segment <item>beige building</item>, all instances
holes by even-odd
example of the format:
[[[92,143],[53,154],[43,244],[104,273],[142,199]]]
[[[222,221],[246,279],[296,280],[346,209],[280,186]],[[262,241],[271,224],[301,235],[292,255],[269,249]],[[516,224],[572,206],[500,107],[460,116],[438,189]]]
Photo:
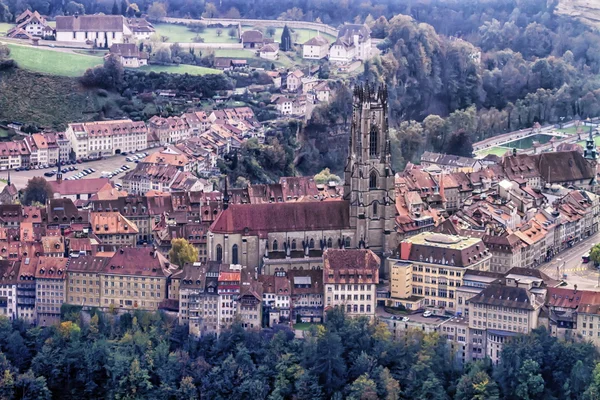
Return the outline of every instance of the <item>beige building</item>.
[[[323,37],[318,35],[306,41],[303,45],[303,59],[312,59],[319,60],[327,57],[329,49],[329,42]]]
[[[287,75],[286,81],[287,89],[290,92],[295,92],[302,88],[302,79],[305,75],[304,74],[301,70],[295,70]]]
[[[17,318],[17,286],[20,262],[11,260],[0,260],[0,316],[3,316],[7,318],[11,321]]]
[[[430,232],[424,232],[404,240],[400,245],[400,260],[405,262],[399,263],[395,260],[390,260],[392,295],[390,301],[405,305],[415,303],[415,296],[424,298],[422,305],[440,307],[453,312],[457,311],[457,289],[461,286],[464,273],[469,269],[487,271],[489,270],[491,256],[481,239],[434,233]]]
[[[125,247],[118,250],[105,267],[99,274],[101,287],[101,307],[105,309],[112,307],[133,310],[137,309],[154,311],[158,309],[160,302],[167,298],[167,288],[171,274],[176,270],[176,266],[169,263],[163,255],[151,248],[135,248]]]
[[[124,67],[129,68],[138,68],[147,65],[148,58],[148,54],[144,52],[139,50],[138,46],[134,43],[114,43],[110,48],[110,52],[106,57],[110,56],[114,56],[119,63]]]
[[[366,249],[343,250],[339,249],[328,249],[323,253],[324,265],[323,275],[324,284],[325,308],[343,307],[349,316],[365,316],[374,317],[376,306],[376,287],[379,282],[380,259],[371,251]]]
[[[60,42],[72,42],[89,43],[101,48],[107,48],[111,46],[115,43],[124,43],[132,37],[132,32],[125,18],[120,15],[99,15],[94,15],[56,16],[56,40]]]
[[[67,270],[67,284],[66,303],[87,308],[92,307],[101,307],[101,290],[99,274],[104,270],[110,260],[108,257],[82,256],[70,258]]]
[[[93,232],[98,238],[101,245],[130,246],[135,246],[137,241],[138,230],[135,224],[124,217],[119,212],[107,211],[102,212],[94,212],[90,213],[90,221]]]
[[[65,134],[71,143],[76,159],[82,159],[90,157],[108,156],[125,152],[136,152],[147,148],[148,133],[145,123],[140,121],[134,122],[128,118],[124,120],[117,120],[76,123],[68,124]]]
[[[185,265],[180,278],[179,303],[179,323],[183,325],[188,325],[190,335],[198,337],[208,334],[215,334],[218,332],[219,320],[219,296],[217,290],[220,265],[221,264],[211,262],[207,263],[195,263]]]
[[[540,309],[544,303],[546,294],[543,281],[534,278],[528,279],[524,275],[508,274],[504,279],[490,285],[480,293],[469,300],[469,326],[473,343],[472,360],[489,357],[495,365],[499,362],[503,345],[514,337],[520,334],[527,334],[533,329],[538,328],[538,318]]]
[[[42,256],[31,261],[37,263],[36,272],[36,296],[35,300],[37,317],[37,321],[39,325],[46,326],[60,322],[61,311],[61,307],[65,301],[66,287],[66,274],[68,259],[64,258],[48,257]]]

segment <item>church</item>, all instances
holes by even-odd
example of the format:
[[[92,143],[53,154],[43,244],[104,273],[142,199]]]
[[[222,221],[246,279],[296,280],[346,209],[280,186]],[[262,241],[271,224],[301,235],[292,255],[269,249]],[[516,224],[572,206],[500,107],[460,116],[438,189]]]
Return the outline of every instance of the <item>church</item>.
[[[343,195],[338,198],[317,198],[288,202],[275,202],[264,204],[229,204],[229,193],[225,191],[223,201],[223,210],[216,218],[208,232],[208,259],[229,264],[240,264],[253,269],[258,273],[269,274],[296,269],[315,269],[323,267],[322,254],[328,248],[352,249],[367,248],[379,255],[388,256],[398,246],[399,238],[395,230],[395,200],[394,173],[391,166],[391,155],[387,111],[387,91],[385,87],[376,88],[368,85],[355,87],[348,157],[344,171]]]

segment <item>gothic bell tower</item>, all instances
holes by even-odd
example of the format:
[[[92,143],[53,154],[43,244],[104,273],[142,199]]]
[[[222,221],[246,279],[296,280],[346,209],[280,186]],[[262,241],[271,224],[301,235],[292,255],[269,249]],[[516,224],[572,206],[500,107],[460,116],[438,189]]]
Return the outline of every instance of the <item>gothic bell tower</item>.
[[[368,85],[355,87],[353,99],[353,111],[349,144],[349,152],[344,174],[344,199],[350,202],[350,225],[355,231],[355,247],[366,247],[379,254],[390,254],[392,236],[395,231],[395,188],[394,173],[391,166],[391,157],[387,113],[387,90],[385,85],[377,88]]]

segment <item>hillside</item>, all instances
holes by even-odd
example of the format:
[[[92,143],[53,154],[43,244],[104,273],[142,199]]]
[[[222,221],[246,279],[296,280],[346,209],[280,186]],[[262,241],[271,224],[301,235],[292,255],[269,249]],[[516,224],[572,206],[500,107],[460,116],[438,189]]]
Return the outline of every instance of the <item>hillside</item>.
[[[25,123],[30,123],[57,128],[64,128],[68,122],[93,119],[107,102],[111,101],[110,97],[101,97],[97,95],[97,91],[83,88],[76,79],[65,77],[53,76],[31,72],[18,68],[0,72],[0,120],[18,121]]]
[[[569,16],[578,19],[584,23],[593,27],[600,28],[600,2],[595,0],[560,0],[555,12],[560,15]]]

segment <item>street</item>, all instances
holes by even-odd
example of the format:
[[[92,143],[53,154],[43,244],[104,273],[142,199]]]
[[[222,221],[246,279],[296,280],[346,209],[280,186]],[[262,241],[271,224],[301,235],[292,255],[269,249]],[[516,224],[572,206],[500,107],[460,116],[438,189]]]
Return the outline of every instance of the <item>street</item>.
[[[594,266],[593,261],[586,264],[582,263],[582,256],[586,253],[596,244],[600,241],[600,233],[597,232],[585,240],[578,243],[571,248],[562,252],[554,258],[551,262],[543,264],[537,268],[553,279],[562,279],[563,274],[567,275],[566,281],[569,285],[565,287],[573,288],[575,284],[580,289],[594,290],[598,288],[599,276],[599,272]]]
[[[135,167],[135,162],[126,162],[126,156],[116,155],[111,157],[96,161],[85,162],[80,164],[75,164],[78,170],[65,172],[63,171],[72,166],[70,165],[61,167],[63,174],[63,179],[73,176],[77,174],[84,169],[92,168],[96,171],[82,179],[99,178],[103,171],[111,172],[116,169],[124,165],[128,165],[132,171]],[[57,176],[49,177],[45,177],[44,173],[49,171],[56,170],[58,167],[49,167],[51,168],[26,171],[10,171],[11,182],[19,189],[25,188],[29,179],[33,177],[41,176],[48,180],[55,180]],[[162,147],[156,147],[158,148],[148,149],[141,151],[151,154],[164,148]],[[117,177],[113,177],[111,180],[119,184],[121,179],[125,173],[121,173]],[[0,171],[0,179],[7,180],[8,171]],[[0,184],[0,192],[5,185],[2,181]]]

